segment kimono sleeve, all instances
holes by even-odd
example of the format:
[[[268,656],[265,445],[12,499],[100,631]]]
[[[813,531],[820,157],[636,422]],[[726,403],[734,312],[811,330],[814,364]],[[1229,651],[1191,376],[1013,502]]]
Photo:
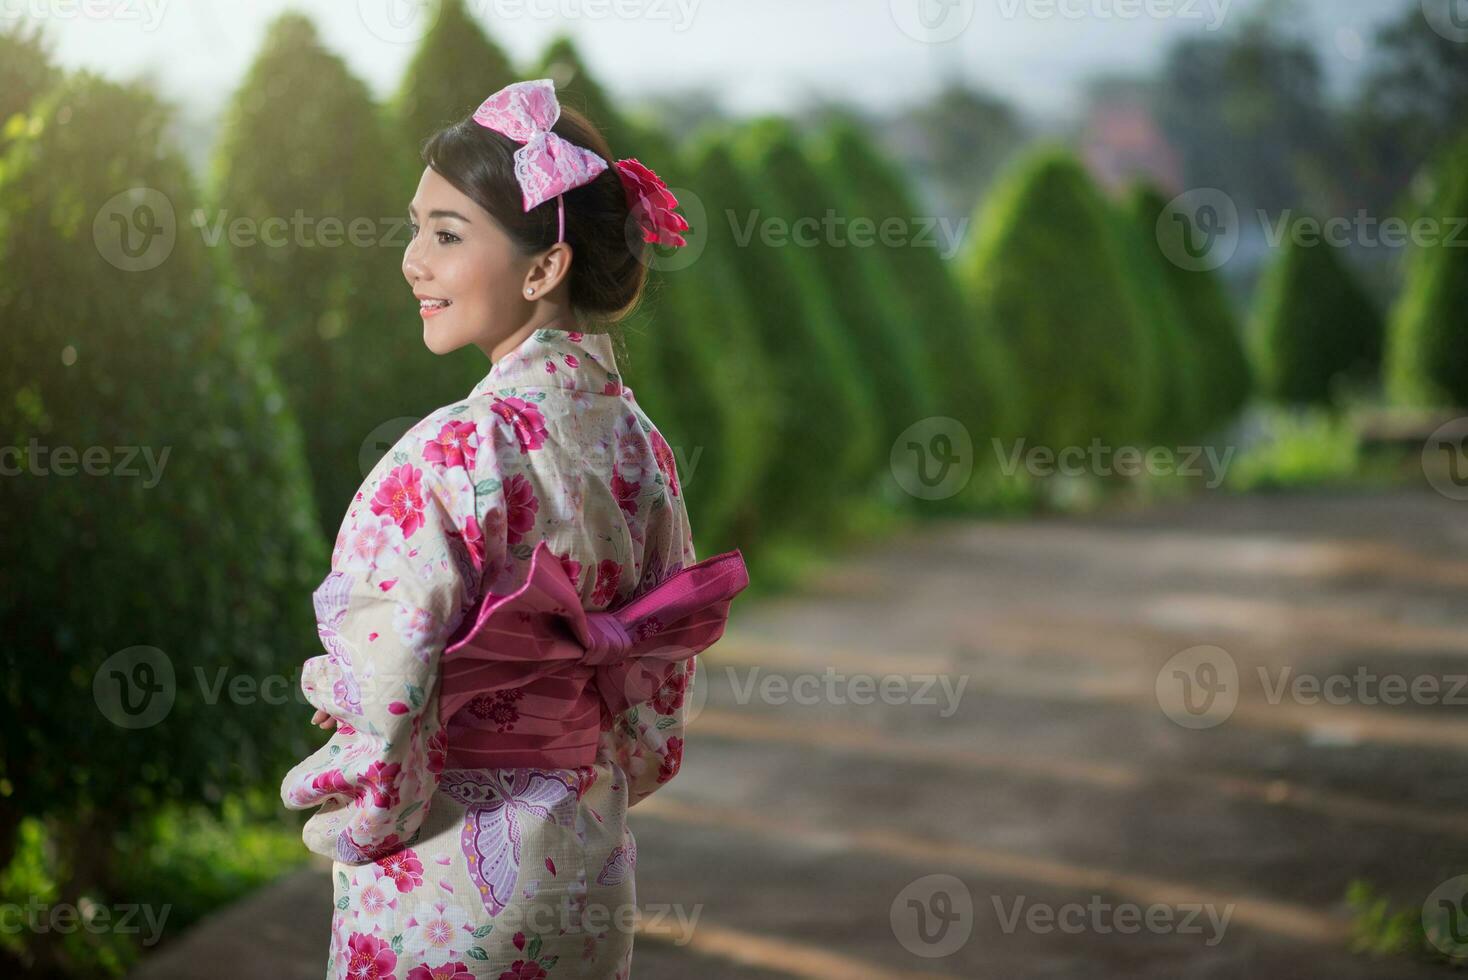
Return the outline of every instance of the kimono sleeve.
[[[483,530],[498,488],[493,453],[477,453],[480,435],[473,422],[440,411],[412,428],[370,473],[345,517],[333,551],[331,571],[314,595],[320,640],[326,652],[305,662],[300,685],[309,703],[339,719],[329,740],[286,775],[280,793],[287,809],[321,808],[304,824],[303,839],[311,852],[353,865],[376,860],[412,843],[427,814],[443,765],[447,739],[438,712],[439,663],[445,643],[478,596],[486,561],[498,560],[503,547],[489,544]]]
[[[649,700],[632,706],[612,719],[603,721],[603,748],[628,777],[628,808],[649,796],[675,776],[681,767],[689,705],[694,692],[697,656],[671,664],[662,683]],[[669,574],[695,561],[691,537],[686,534],[686,516],[682,560],[670,566],[662,574]]]

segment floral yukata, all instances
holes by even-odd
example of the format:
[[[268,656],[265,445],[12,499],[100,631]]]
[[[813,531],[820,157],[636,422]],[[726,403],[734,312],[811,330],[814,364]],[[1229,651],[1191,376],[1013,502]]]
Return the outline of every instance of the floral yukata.
[[[635,917],[636,842],[625,821],[626,810],[678,773],[695,659],[675,661],[652,699],[613,716],[604,708],[594,764],[575,768],[455,768],[445,719],[439,717],[440,661],[447,641],[485,595],[507,596],[526,580],[535,545],[546,541],[590,611],[619,606],[696,560],[672,451],[619,378],[608,334],[541,329],[496,363],[466,399],[437,410],[406,433],[369,474],[342,521],[328,575],[313,595],[324,653],[305,662],[301,684],[309,702],[339,719],[329,741],[286,774],[281,792],[288,809],[320,809],[306,821],[302,837],[310,851],[333,859],[334,903],[327,977],[379,980],[522,980],[629,977]],[[524,691],[479,695],[458,713],[476,724],[513,732]]]

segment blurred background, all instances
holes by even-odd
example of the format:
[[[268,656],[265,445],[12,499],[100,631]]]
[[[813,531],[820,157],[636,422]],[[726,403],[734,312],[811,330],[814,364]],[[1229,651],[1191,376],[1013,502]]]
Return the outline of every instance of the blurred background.
[[[629,817],[640,840],[637,977],[1416,977],[1468,963],[1468,520],[1468,4],[1460,0],[627,0],[278,2],[0,0],[0,630],[0,970],[32,977],[319,977],[327,949],[332,884],[277,797],[281,776],[320,741],[298,688],[300,663],[318,652],[310,601],[347,502],[373,463],[428,410],[463,397],[489,368],[478,350],[431,356],[400,264],[423,139],[513,80],[542,77],[673,188],[691,225],[688,247],[655,255],[647,300],[619,331],[618,365],[674,449],[700,557],[740,547],[753,576],[724,640],[702,659],[683,772]]]

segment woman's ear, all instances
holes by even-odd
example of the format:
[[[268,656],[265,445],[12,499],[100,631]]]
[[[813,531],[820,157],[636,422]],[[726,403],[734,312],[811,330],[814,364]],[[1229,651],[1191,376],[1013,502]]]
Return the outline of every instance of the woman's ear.
[[[561,242],[550,246],[531,268],[525,281],[524,290],[534,290],[527,294],[530,298],[547,294],[568,278],[572,262],[573,252],[569,243]]]

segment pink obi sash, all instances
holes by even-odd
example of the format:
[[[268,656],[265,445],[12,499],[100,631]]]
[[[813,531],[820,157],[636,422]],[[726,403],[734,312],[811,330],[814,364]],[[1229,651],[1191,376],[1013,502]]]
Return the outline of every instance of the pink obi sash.
[[[616,610],[586,612],[562,564],[543,541],[533,551],[527,582],[508,596],[488,596],[475,617],[458,630],[443,653],[438,716],[446,721],[446,768],[572,768],[594,764],[604,711],[613,716],[653,697],[676,665],[705,649],[722,637],[732,599],[749,584],[747,569],[738,549],[706,559],[679,571]]]

